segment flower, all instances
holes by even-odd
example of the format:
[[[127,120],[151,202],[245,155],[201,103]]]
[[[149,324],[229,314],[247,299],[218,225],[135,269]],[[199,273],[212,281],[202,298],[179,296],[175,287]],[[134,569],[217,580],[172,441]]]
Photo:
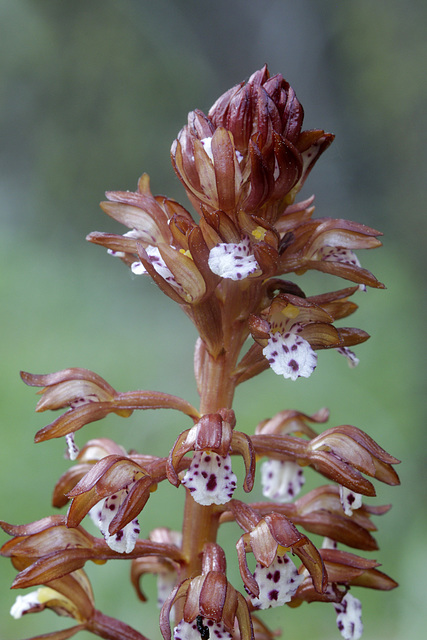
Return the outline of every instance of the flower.
[[[317,356],[314,351],[315,348],[325,348],[342,345],[343,340],[339,332],[332,324],[334,317],[314,301],[290,294],[281,293],[274,298],[269,306],[261,312],[260,316],[251,316],[249,323],[253,338],[263,347],[262,353],[275,373],[294,380],[300,377],[309,377],[315,369],[317,362]]]
[[[129,486],[100,501],[97,505],[91,509],[89,513],[94,523],[100,530],[110,548],[120,553],[130,553],[134,548],[140,532],[139,522],[136,518],[120,529],[114,535],[110,535],[109,528],[118,510],[123,504],[130,490],[131,486]]]
[[[321,592],[326,586],[327,578],[323,563],[319,552],[307,537],[300,533],[289,519],[279,513],[271,512],[262,517],[259,512],[237,500],[232,500],[229,507],[236,522],[245,532],[237,542],[236,547],[238,556],[239,568],[245,587],[254,605],[263,608],[279,605],[290,600],[298,587],[299,583],[296,567],[286,554],[290,550],[299,557],[311,575],[316,589]],[[253,552],[257,563],[254,574],[250,572],[245,554],[249,551]]]
[[[183,399],[162,392],[146,391],[118,392],[112,387],[99,375],[89,370],[80,368],[71,368],[54,373],[43,375],[21,372],[22,379],[28,386],[43,387],[39,392],[42,396],[36,406],[36,412],[55,410],[68,407],[66,412],[50,424],[38,431],[35,436],[35,441],[40,442],[50,439],[69,435],[91,422],[100,420],[110,413],[114,413],[122,417],[128,417],[136,410],[162,408],[168,408],[178,410],[191,417],[199,417],[198,411]],[[77,457],[78,453],[72,436],[68,441],[68,445],[71,450],[71,456]]]
[[[102,638],[107,637],[111,640],[147,640],[144,636],[123,622],[105,615],[94,607],[94,599],[91,585],[85,572],[79,569],[63,577],[50,581],[36,590],[22,596],[18,596],[10,612],[13,617],[18,618],[29,613],[37,613],[47,608],[53,611],[58,615],[73,618],[78,624],[70,628],[48,634],[36,638],[48,637],[54,640],[66,640],[84,629]]]
[[[293,500],[299,493],[305,482],[303,471],[299,464],[291,460],[279,460],[271,458],[261,464],[261,479],[263,496],[281,503]],[[289,434],[294,433],[298,435],[304,434],[310,437],[316,437],[316,432],[306,423],[310,421],[323,424],[328,418],[330,412],[326,409],[322,409],[316,414],[309,416],[300,412],[288,410],[280,412],[270,419],[262,421],[257,427],[255,433],[267,435],[280,434]]]
[[[69,509],[67,523],[71,526],[76,526],[88,512],[93,521],[99,528],[110,548],[120,553],[130,553],[134,548],[140,532],[139,524],[135,516],[141,511],[148,499],[154,483],[152,477],[136,462],[129,457],[117,455],[108,455],[99,460],[81,479],[68,494],[72,501]]]
[[[191,493],[193,499],[201,505],[224,504],[230,500],[236,487],[236,477],[231,468],[230,449],[243,456],[246,469],[244,488],[246,492],[252,490],[255,468],[255,460],[250,440],[245,434],[233,431],[235,424],[235,416],[232,410],[223,409],[216,414],[205,414],[195,425],[192,429],[182,432],[178,437],[169,455],[167,466],[167,475],[170,482],[176,486],[181,482]],[[190,467],[180,481],[176,469],[185,454],[191,450],[195,451]]]
[[[274,512],[284,515],[296,525],[302,526],[308,532],[324,536],[335,544],[340,542],[354,548],[372,551],[378,549],[377,542],[371,533],[377,529],[369,517],[373,515],[382,515],[390,509],[390,505],[374,506],[363,504],[350,515],[345,515],[339,496],[340,491],[338,486],[330,485],[324,485],[312,490],[292,503],[288,502],[274,505]],[[258,502],[251,505],[263,516],[271,512],[273,506],[268,502]],[[226,521],[231,517],[228,512],[221,516],[221,521]]]
[[[16,620],[27,614],[40,612],[47,608],[53,611],[58,615],[72,618],[79,624],[70,629],[70,633],[67,638],[73,636],[79,631],[90,626],[90,622],[99,614],[94,607],[94,600],[91,585],[84,571],[80,569],[64,577],[49,582],[47,586],[43,586],[22,596],[18,595],[15,602],[11,608],[10,613]]]
[[[247,604],[241,594],[233,588],[226,578],[225,571],[225,554],[219,545],[212,543],[207,543],[204,548],[202,573],[192,578],[188,578],[176,586],[166,601],[162,608],[160,616],[160,629],[165,640],[170,640],[171,634],[169,618],[172,607],[179,600],[184,599],[182,608],[183,616],[174,629],[174,638],[182,640],[206,640],[217,637],[228,640],[234,637],[235,626],[241,640],[252,640],[253,634],[251,619]]]
[[[358,283],[360,288],[364,289],[368,286],[379,288],[384,288],[383,284],[376,279],[368,270],[362,268],[354,250],[379,248],[381,244],[377,237],[382,235],[379,231],[358,223],[342,219],[324,218],[311,220],[310,217],[314,209],[310,200],[304,208],[305,203],[300,203],[299,210],[294,211],[295,207],[287,209],[277,223],[281,236],[287,233],[292,232],[292,239],[281,253],[278,265],[280,272],[285,273],[293,271],[300,275],[309,269],[314,269]]]
[[[348,425],[342,425],[327,430],[308,441],[287,435],[261,435],[255,434],[251,439],[257,455],[273,456],[278,459],[296,460],[303,465],[310,465],[325,476],[355,492],[371,496],[376,494],[373,484],[361,475],[363,473],[389,485],[399,485],[399,478],[392,465],[398,464],[399,460],[390,455],[365,433],[356,427]]]

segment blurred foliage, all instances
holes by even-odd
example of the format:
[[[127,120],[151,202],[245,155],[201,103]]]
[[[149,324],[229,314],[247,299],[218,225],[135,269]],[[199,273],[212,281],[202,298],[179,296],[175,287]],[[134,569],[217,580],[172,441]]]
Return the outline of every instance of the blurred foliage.
[[[425,504],[425,437],[423,432],[425,375],[422,331],[425,295],[420,290],[425,259],[424,177],[427,163],[425,134],[427,44],[424,36],[427,7],[421,0],[403,1],[265,0],[217,0],[213,5],[194,0],[75,0],[71,2],[48,0],[0,0],[0,75],[3,89],[0,99],[2,146],[0,153],[2,326],[0,489],[1,517],[11,522],[27,522],[49,514],[52,485],[69,464],[63,458],[63,442],[32,445],[33,434],[51,418],[34,414],[35,394],[18,380],[19,369],[43,374],[72,366],[92,368],[118,389],[148,388],[169,391],[197,403],[192,377],[192,351],[195,333],[184,317],[148,280],[132,278],[123,265],[83,240],[91,229],[116,231],[119,227],[97,209],[105,189],[133,189],[143,170],[151,175],[153,189],[186,202],[168,161],[170,144],[194,107],[207,111],[217,95],[267,62],[272,73],[281,72],[292,84],[306,109],[306,126],[335,131],[337,138],[308,180],[305,194],[316,193],[317,214],[358,220],[385,231],[385,249],[360,258],[389,288],[359,295],[361,307],[353,322],[374,336],[357,350],[362,362],[353,372],[333,353],[320,353],[318,369],[310,379],[287,384],[269,372],[238,389],[236,407],[240,427],[250,432],[258,421],[286,407],[312,412],[323,406],[331,407],[331,424],[350,423],[362,427],[401,460],[402,488],[379,487],[379,503],[393,502],[393,510],[379,521],[380,562],[402,587],[389,594],[363,592],[365,639],[411,640],[422,636],[426,514],[419,506]],[[122,419],[112,417],[87,427],[76,441],[104,435],[145,452],[163,454],[186,423],[164,410]],[[103,567],[88,566],[98,606],[156,639],[156,612],[150,604],[140,606],[130,588],[124,587],[128,569],[124,563],[110,563]],[[286,626],[286,638],[338,638],[333,610],[316,604],[293,611],[282,610],[266,615],[272,626]],[[46,613],[13,621],[8,613],[14,594],[6,593],[15,572],[5,560],[0,573],[2,638],[21,638],[60,628],[64,621]],[[180,502],[173,487],[162,487],[150,499],[141,521],[143,536],[155,525],[166,525],[172,508],[179,522]],[[308,279],[308,294],[341,285],[321,275]],[[154,598],[155,584],[147,578],[147,594]]]

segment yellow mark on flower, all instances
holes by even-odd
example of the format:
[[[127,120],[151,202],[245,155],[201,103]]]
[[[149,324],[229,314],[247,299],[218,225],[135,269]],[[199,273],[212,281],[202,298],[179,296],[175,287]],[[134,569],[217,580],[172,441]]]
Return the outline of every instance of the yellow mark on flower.
[[[179,252],[184,255],[193,260],[191,253],[189,250],[180,249]]]
[[[297,317],[298,316],[300,312],[299,308],[289,303],[286,307],[281,310],[281,312],[285,317],[290,318],[292,319]]]
[[[258,240],[264,240],[267,230],[260,226],[258,226],[250,233]]]
[[[133,412],[133,410],[131,409],[116,409],[118,410],[113,410],[113,413],[117,414],[118,416],[126,418],[131,416]]]
[[[279,557],[283,556],[290,551],[290,549],[289,547],[285,547],[281,545],[278,545],[277,550],[277,556]]]

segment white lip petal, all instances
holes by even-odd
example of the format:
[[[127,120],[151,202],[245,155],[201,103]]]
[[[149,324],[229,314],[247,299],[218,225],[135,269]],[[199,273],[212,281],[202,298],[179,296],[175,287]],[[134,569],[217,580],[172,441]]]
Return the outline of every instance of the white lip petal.
[[[212,272],[224,278],[236,281],[244,279],[250,275],[255,273],[259,270],[259,266],[251,250],[249,239],[245,238],[241,243],[221,243],[212,248],[209,255],[208,262],[210,268]]]
[[[140,532],[139,522],[135,519],[129,523],[122,529],[113,535],[109,535],[109,526],[114,517],[127,494],[127,490],[123,489],[108,497],[102,500],[91,509],[89,513],[94,523],[100,530],[110,548],[119,553],[130,553],[134,548]]]
[[[258,562],[253,575],[259,586],[259,598],[251,597],[253,605],[262,609],[280,606],[290,601],[304,578],[298,571],[292,560],[287,555],[280,557],[278,556],[269,567],[262,567]]]
[[[205,506],[213,504],[224,504],[230,500],[235,489],[237,479],[231,468],[231,456],[222,457],[213,452],[199,451],[194,453],[193,459],[190,467],[183,478],[182,483],[191,493],[194,500],[198,503]]]
[[[272,500],[283,503],[292,501],[297,496],[305,482],[305,480],[302,468],[297,463],[290,461],[283,461],[270,459],[262,463],[261,468],[261,479],[263,495]]]
[[[267,345],[262,352],[269,362],[271,368],[276,374],[295,380],[299,377],[309,377],[313,372],[317,364],[317,356],[308,342],[299,335],[299,327],[295,325],[285,333],[276,332],[271,334]]]

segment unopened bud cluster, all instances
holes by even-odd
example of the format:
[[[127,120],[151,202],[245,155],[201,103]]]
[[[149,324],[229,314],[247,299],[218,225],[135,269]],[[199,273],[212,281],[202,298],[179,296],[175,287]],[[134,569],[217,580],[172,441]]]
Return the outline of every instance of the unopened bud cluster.
[[[140,177],[137,192],[109,191],[102,210],[129,229],[124,235],[94,232],[87,237],[123,262],[134,274],[151,280],[190,317],[198,332],[194,361],[200,407],[168,393],[146,390],[118,392],[97,374],[77,367],[46,375],[22,374],[25,384],[41,388],[37,411],[65,409],[63,413],[35,435],[36,442],[65,437],[72,465],[54,487],[53,504],[58,508],[68,507],[66,514],[49,516],[26,525],[0,524],[11,537],[0,552],[11,559],[18,573],[12,587],[37,589],[17,599],[10,612],[16,617],[48,608],[75,620],[75,626],[48,636],[56,640],[68,638],[83,629],[108,639],[146,640],[142,632],[98,611],[84,567],[89,560],[99,564],[118,557],[131,561],[131,581],[141,602],[146,600],[140,581],[145,573],[157,575],[161,633],[166,640],[206,640],[210,638],[271,640],[275,635],[256,611],[317,601],[327,603],[344,640],[357,640],[362,635],[361,604],[352,587],[392,590],[397,584],[377,568],[379,563],[358,553],[377,549],[371,516],[384,514],[389,507],[368,505],[363,498],[375,495],[374,479],[395,486],[399,481],[393,466],[399,462],[357,426],[343,425],[320,429],[330,416],[325,408],[310,416],[295,409],[283,411],[257,425],[242,425],[232,407],[236,386],[268,369],[290,381],[311,376],[319,364],[318,350],[333,349],[353,367],[359,362],[351,348],[368,339],[366,331],[341,325],[358,308],[352,297],[367,287],[384,288],[361,264],[353,251],[380,247],[379,231],[345,219],[314,218],[313,198],[295,201],[317,159],[333,141],[333,135],[320,130],[303,130],[303,108],[282,75],[271,76],[265,67],[221,96],[207,114],[194,110],[172,146],[172,163],[194,209],[192,214],[175,200],[151,194],[148,175]],[[100,437],[78,447],[74,435],[86,425],[113,413],[125,419],[135,411],[167,407],[178,412],[184,427],[160,458],[134,449],[127,453],[119,443]],[[145,531],[143,509],[160,482],[167,482],[186,494],[182,531],[174,526]],[[242,531],[235,544],[242,583],[233,585],[228,581],[225,554],[217,541],[219,528],[233,520]],[[339,288],[306,297],[299,277],[312,268],[348,281]],[[254,502],[234,499],[235,488],[240,485],[248,495],[258,481],[266,501]],[[323,485],[301,495],[307,466],[325,477]],[[233,472],[233,457],[243,457],[244,477]],[[89,517],[100,531],[96,537],[84,529]],[[309,535],[323,536],[323,543],[316,547]]]

